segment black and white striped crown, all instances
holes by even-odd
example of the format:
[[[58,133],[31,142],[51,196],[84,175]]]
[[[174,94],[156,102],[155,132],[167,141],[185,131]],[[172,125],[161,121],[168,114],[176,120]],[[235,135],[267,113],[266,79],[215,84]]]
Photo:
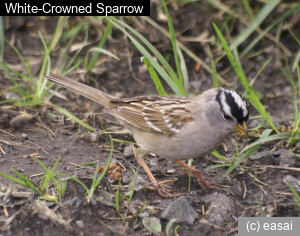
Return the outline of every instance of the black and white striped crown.
[[[228,90],[221,88],[220,88],[217,95],[217,100],[219,104],[221,109],[227,116],[234,117],[237,121],[237,122],[241,124],[245,121],[245,122],[248,120],[249,116],[249,111],[247,103],[245,99],[241,97],[238,93],[233,90]]]

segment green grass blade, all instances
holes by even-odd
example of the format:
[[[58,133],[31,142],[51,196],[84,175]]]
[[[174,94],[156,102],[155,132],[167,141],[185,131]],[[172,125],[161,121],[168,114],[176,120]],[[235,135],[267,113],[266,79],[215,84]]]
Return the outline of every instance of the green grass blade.
[[[65,19],[67,17],[63,16],[59,16],[58,19],[56,27],[54,33],[53,33],[51,41],[49,47],[48,47],[50,52],[54,50],[53,49],[57,46],[57,44],[59,41],[63,32],[63,30]]]
[[[226,157],[225,157],[218,152],[219,151],[213,150],[211,153],[212,155],[220,159],[221,160],[226,162],[229,163],[229,162]]]
[[[151,64],[172,89],[178,96],[186,96],[186,92],[182,84],[178,78],[176,74],[168,63],[162,55],[139,33],[131,27],[126,24],[125,23],[120,21],[113,18],[106,18],[110,21],[126,35],[143,55],[145,57],[149,60]],[[123,26],[129,30],[145,44],[153,53],[158,59],[163,66],[165,68],[163,68],[158,64],[144,47],[124,29],[120,26]]]
[[[100,53],[101,53],[111,57],[117,60],[119,60],[119,58],[114,54],[102,48],[101,48],[93,47],[95,48],[91,48],[88,52],[86,56],[87,59],[87,57],[90,52],[95,52],[94,55],[97,54],[97,59]],[[92,69],[94,65],[93,65],[91,69]]]
[[[288,140],[288,145],[289,145],[293,142],[293,138],[298,134],[298,130],[300,123],[300,115],[298,109],[298,99],[297,92],[294,96],[294,123],[291,135],[289,141]]]
[[[67,31],[62,33],[60,40],[62,42],[67,40],[70,39],[70,41],[68,43],[69,46],[71,40],[72,43],[74,39],[82,28],[86,23],[86,21],[84,21],[82,22],[77,24],[73,27]],[[69,48],[68,46],[67,48]]]
[[[277,130],[269,116],[264,107],[261,103],[259,99],[251,87],[243,71],[238,65],[226,41],[222,34],[216,25],[213,22],[213,25],[215,29],[226,53],[230,61],[232,66],[241,82],[241,83],[246,91],[252,104],[258,111],[261,115],[268,123],[272,129],[278,133],[280,132]]]
[[[114,144],[113,141],[112,137],[109,133],[110,144],[110,148],[111,146],[109,157],[106,163],[106,165],[102,173],[98,179],[96,183],[96,186],[98,186],[104,177],[110,165],[112,159],[113,153]]]
[[[5,65],[1,64],[3,63],[0,61],[1,65],[5,66],[9,71],[13,73],[17,76],[29,82],[30,83],[29,87],[34,83],[35,83],[31,77],[27,76],[20,72],[6,65],[4,64]]]
[[[86,25],[86,21],[84,21],[68,31],[61,36],[61,42],[65,41],[65,40],[69,39],[69,40],[66,46],[64,47],[62,53],[61,51],[61,55],[57,61],[56,64],[55,68],[58,68],[59,71],[62,71],[63,74],[65,70],[67,70],[72,65],[74,61],[77,57],[83,46],[77,50],[71,58],[68,58],[67,63],[66,67],[63,60],[68,53],[73,42],[75,38],[84,27]],[[84,37],[83,44],[85,46],[88,39],[88,35],[86,32]]]
[[[89,189],[82,181],[75,177],[68,174],[60,173],[56,173],[56,175],[63,176],[67,177],[73,180],[79,184],[85,189],[86,193],[90,192],[89,191]]]
[[[243,153],[254,146],[256,146],[256,145],[271,141],[275,140],[286,139],[290,137],[291,133],[292,132],[283,132],[285,133],[280,133],[276,134],[266,137],[262,137],[258,140],[246,146],[241,152],[242,153]],[[267,130],[269,130],[268,128]]]
[[[209,46],[208,44],[208,51],[210,56],[211,62],[212,73],[213,87],[217,88],[220,87],[218,79],[218,76],[215,63],[214,60],[213,55]]]
[[[167,61],[151,43],[137,31],[128,25],[121,21],[115,19],[117,22],[126,28],[131,32],[148,47],[150,50],[157,58],[158,59],[169,74],[171,78],[175,81],[180,81],[178,77],[173,69],[169,64]]]
[[[254,81],[256,80],[261,73],[270,62],[272,59],[272,57],[268,59],[258,71],[257,73],[251,82],[251,86],[253,86]]]
[[[96,132],[96,130],[89,125],[84,122],[77,117],[67,110],[61,107],[57,106],[53,104],[50,105],[52,106],[57,110],[63,114],[70,118],[82,126],[89,130],[93,132]]]
[[[3,61],[3,58],[5,50],[4,35],[4,31],[5,33],[4,27],[3,16],[0,16],[0,61]]]
[[[252,20],[254,17],[254,15],[248,0],[242,0],[243,5],[245,9],[245,12],[250,16],[248,17]]]
[[[250,52],[255,45],[269,32],[272,28],[280,22],[284,21],[285,19],[296,12],[300,10],[300,4],[298,4],[298,5],[292,8],[287,11],[282,15],[278,18],[273,20],[271,24],[269,25],[253,40],[251,42],[243,51],[241,54],[241,57],[243,57]]]
[[[2,172],[0,172],[0,176],[4,177],[5,178],[18,184],[22,185],[26,187],[26,185],[24,181],[11,176],[6,174]]]
[[[31,74],[31,73],[30,69],[29,71],[27,66],[26,66],[27,64],[24,58],[21,54],[18,49],[7,40],[4,37],[5,42],[11,47],[18,57],[23,65],[27,70],[27,72],[30,78],[33,78]]]
[[[39,75],[39,77],[36,89],[35,94],[36,101],[41,101],[43,97],[42,98],[42,94],[46,86],[47,82],[47,80],[43,77],[45,74],[47,69],[47,74],[49,74],[50,70],[50,50],[49,50],[41,32],[38,32],[40,38],[44,48],[45,54],[41,68]]]
[[[183,82],[186,93],[188,94],[190,84],[189,86],[189,83],[188,70],[186,64],[185,59],[182,53],[182,51],[180,47],[177,47],[179,59],[180,59],[180,65],[183,78]]]
[[[292,70],[293,72],[296,68],[298,64],[299,66],[300,56],[300,49],[299,49],[296,55],[293,63]]]
[[[265,216],[266,218],[266,214],[262,207],[261,203],[256,199],[255,200],[264,218]]]
[[[232,165],[229,163],[227,164],[219,164],[208,166],[207,169],[212,169],[224,167],[229,167]]]
[[[91,188],[88,191],[88,202],[93,196],[93,194],[95,190],[100,183],[104,177],[110,165],[112,159],[113,153],[113,149],[114,145],[113,144],[113,140],[110,134],[109,134],[111,150],[110,151],[109,157],[107,161],[104,169],[100,176],[99,176],[97,180],[97,178],[99,169],[97,164],[94,174],[94,176]]]
[[[176,38],[173,25],[172,22],[172,20],[168,10],[167,6],[165,2],[165,0],[162,0],[162,2],[167,18],[168,25],[171,38],[172,45],[173,49],[174,57],[177,70],[177,73],[180,80],[182,84],[184,83],[181,68],[179,61],[179,59],[177,49],[177,45]]]
[[[272,131],[271,129],[266,129],[261,136],[261,138],[257,141],[255,145],[251,145],[251,149],[249,150],[242,156],[233,163],[227,170],[224,175],[224,176],[228,176],[236,167],[246,159],[253,153],[254,153],[261,144],[265,142],[264,140],[266,140],[269,136]],[[239,153],[242,153],[245,149],[241,152]],[[250,148],[250,147],[246,149],[246,150]]]
[[[13,169],[10,170],[16,175],[23,181],[25,185],[23,185],[34,191],[40,194],[40,195],[44,195],[43,191],[42,191],[37,187],[36,187],[34,183],[33,185],[33,182],[28,179],[25,175],[23,175],[17,171]]]
[[[298,193],[290,183],[288,183],[288,186],[293,194],[297,201],[296,204],[298,207],[299,209],[300,207],[300,195]]]
[[[38,163],[45,171],[46,172],[45,179],[42,183],[41,191],[42,190],[49,186],[49,183],[51,179],[52,179],[54,183],[58,190],[59,188],[59,184],[57,180],[56,180],[54,176],[54,172],[57,166],[60,159],[60,154],[56,161],[52,169],[51,170],[44,165],[38,158],[35,158],[35,159]]]
[[[177,43],[180,48],[190,57],[196,62],[197,62],[207,71],[212,74],[212,69],[199,57],[193,52],[189,49],[183,44],[179,41],[177,39]],[[169,38],[170,38],[170,36],[169,32],[149,17],[145,16],[142,16],[142,18],[154,27],[156,28]],[[219,75],[218,76],[219,81],[223,83],[224,85],[229,86],[230,84],[223,78]],[[166,66],[163,63],[164,67]],[[157,55],[156,57],[158,58]],[[175,73],[174,70],[173,72]],[[176,74],[175,75],[176,77]]]
[[[101,39],[97,47],[97,48],[101,49],[106,44],[104,43],[108,40],[107,39],[111,32],[112,28],[112,23],[110,22],[109,21],[104,31]],[[90,61],[88,66],[88,70],[91,71],[95,64],[98,59],[99,55],[99,52],[96,51],[93,55]]]
[[[63,108],[56,105],[43,102],[39,102],[33,101],[32,102],[28,102],[18,103],[14,104],[17,106],[40,106],[47,105],[51,106],[61,113],[65,115],[79,124],[87,129],[91,131],[96,132],[96,130],[84,122],[82,121],[77,117],[70,112]]]
[[[166,93],[160,80],[155,71],[155,70],[147,58],[143,57],[145,58],[142,58],[142,60],[146,66],[151,77],[155,85],[158,92],[161,96],[166,96]]]
[[[289,67],[289,64],[287,56],[285,54],[285,68],[281,67],[280,69],[283,74],[290,84],[294,91],[298,90],[297,89],[293,76]]]
[[[236,48],[248,38],[260,25],[272,11],[275,7],[279,4],[280,0],[274,0],[270,1],[266,4],[265,5],[259,13],[244,31],[240,33],[240,34],[230,46],[231,50],[234,48]]]
[[[23,95],[21,96],[25,96],[23,97],[27,96],[27,94],[25,90],[23,89],[22,89],[21,85],[17,82],[10,72],[7,66],[1,61],[0,60],[0,65],[3,69],[9,78],[15,86],[17,88],[18,92],[19,93]]]
[[[270,62],[272,59],[273,58],[269,58],[258,71],[255,76],[250,83],[250,86],[253,87],[253,85],[258,77],[265,68]],[[243,94],[244,98],[246,94]],[[256,129],[251,129],[254,130]]]
[[[35,159],[38,163],[45,171],[46,173],[44,175],[44,179],[41,183],[40,185],[40,189],[43,191],[47,190],[48,186],[49,188],[49,183],[51,179],[51,174],[49,174],[50,171],[49,170],[41,161],[36,158]]]

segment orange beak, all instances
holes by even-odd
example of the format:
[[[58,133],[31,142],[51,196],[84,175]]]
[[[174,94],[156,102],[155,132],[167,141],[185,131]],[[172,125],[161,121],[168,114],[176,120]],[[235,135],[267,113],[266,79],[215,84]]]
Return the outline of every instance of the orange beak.
[[[243,125],[237,124],[234,126],[235,129],[242,134],[243,137],[244,135],[247,136],[247,126],[245,121],[244,120]]]

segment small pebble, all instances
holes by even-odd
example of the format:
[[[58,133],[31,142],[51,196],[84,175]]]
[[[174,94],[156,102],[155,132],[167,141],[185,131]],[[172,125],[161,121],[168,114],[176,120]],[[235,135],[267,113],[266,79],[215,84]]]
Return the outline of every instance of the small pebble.
[[[69,153],[68,149],[64,148],[63,151],[64,154],[68,154]]]
[[[77,220],[79,221],[76,221],[77,226],[80,228],[84,228],[84,222],[81,220]]]
[[[138,175],[136,179],[135,185],[134,188],[135,191],[138,191],[144,188],[144,184],[142,183],[144,183],[144,179],[140,176]]]
[[[129,184],[130,182],[130,177],[126,175],[123,175],[122,179],[122,183],[125,184]]]
[[[94,143],[98,141],[100,136],[98,133],[92,132],[91,134],[90,132],[89,139],[90,141]]]
[[[191,225],[192,225],[198,214],[189,202],[185,196],[181,196],[175,200],[170,203],[167,207],[161,214],[161,218],[167,220],[171,220],[175,218],[177,219],[176,223],[182,222],[186,222]]]
[[[28,134],[24,133],[23,134],[22,132],[21,137],[23,140],[28,140]]]
[[[129,157],[133,156],[133,152],[131,147],[130,146],[126,146],[124,149],[124,153],[123,153],[125,158],[129,158]]]
[[[149,213],[144,211],[144,212],[140,214],[141,219],[142,218],[147,217],[149,217]]]
[[[150,159],[150,165],[153,166],[157,166],[158,165],[158,161],[156,157],[154,157]]]

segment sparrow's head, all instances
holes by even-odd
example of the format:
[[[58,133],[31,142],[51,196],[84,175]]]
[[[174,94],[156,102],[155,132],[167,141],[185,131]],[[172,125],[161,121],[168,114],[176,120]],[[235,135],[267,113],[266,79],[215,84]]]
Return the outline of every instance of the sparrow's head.
[[[228,89],[219,88],[216,99],[220,106],[220,108],[222,112],[222,117],[225,121],[229,123],[238,131],[244,135],[247,135],[247,128],[246,123],[249,117],[249,109],[246,100],[239,94],[233,90],[226,90]]]

